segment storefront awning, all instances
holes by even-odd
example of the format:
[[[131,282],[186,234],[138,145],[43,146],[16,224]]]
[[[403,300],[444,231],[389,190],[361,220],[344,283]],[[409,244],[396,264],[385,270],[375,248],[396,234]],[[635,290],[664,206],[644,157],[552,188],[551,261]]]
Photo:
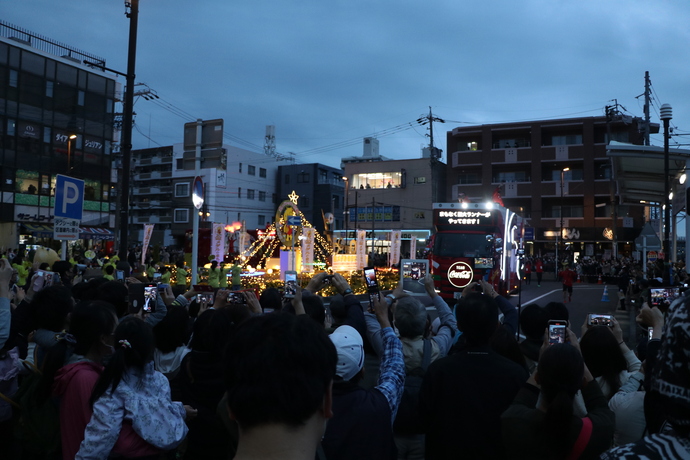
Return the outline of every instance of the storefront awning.
[[[111,240],[114,239],[114,234],[110,229],[95,227],[80,227],[79,239]],[[38,224],[22,223],[22,225],[24,232],[38,238],[52,238],[54,233],[52,225]]]

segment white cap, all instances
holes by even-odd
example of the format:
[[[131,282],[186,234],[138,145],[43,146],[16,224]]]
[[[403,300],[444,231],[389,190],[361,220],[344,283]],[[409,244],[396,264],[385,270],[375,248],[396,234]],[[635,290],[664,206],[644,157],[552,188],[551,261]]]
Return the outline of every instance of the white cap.
[[[361,335],[351,326],[344,325],[337,328],[330,336],[330,338],[336,348],[338,360],[337,361],[336,375],[347,381],[351,379],[362,369],[364,361],[363,341]]]

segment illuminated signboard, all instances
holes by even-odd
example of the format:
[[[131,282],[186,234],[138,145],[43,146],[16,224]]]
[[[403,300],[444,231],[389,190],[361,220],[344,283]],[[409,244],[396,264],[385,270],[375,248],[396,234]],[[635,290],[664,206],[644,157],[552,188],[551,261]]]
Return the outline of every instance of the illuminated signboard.
[[[470,265],[465,262],[455,262],[449,269],[447,275],[449,282],[454,286],[458,288],[464,288],[472,282],[473,276],[473,271]]]
[[[493,215],[491,211],[451,210],[437,210],[437,225],[483,225],[487,226],[494,225]]]

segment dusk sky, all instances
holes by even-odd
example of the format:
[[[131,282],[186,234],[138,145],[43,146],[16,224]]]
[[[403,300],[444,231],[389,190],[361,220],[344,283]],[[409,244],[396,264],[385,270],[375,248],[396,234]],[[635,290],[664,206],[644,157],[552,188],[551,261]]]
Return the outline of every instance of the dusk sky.
[[[672,104],[674,134],[690,133],[690,3],[686,0],[527,0],[333,1],[140,0],[136,81],[145,83],[161,97],[156,101],[136,100],[136,125],[133,137],[134,149],[182,143],[183,123],[197,119],[224,118],[226,143],[262,152],[266,125],[276,125],[277,152],[294,152],[297,163],[319,162],[339,167],[341,157],[361,156],[363,136],[379,137],[381,154],[392,159],[419,158],[421,145],[428,144],[427,129],[415,121],[432,107],[434,115],[448,122],[434,125],[435,144],[446,152],[445,134],[456,126],[527,120],[604,115],[604,107],[616,98],[629,115],[643,116],[644,73],[649,70],[653,88],[652,121],[659,123],[659,105]],[[0,17],[7,22],[104,58],[109,68],[126,71],[129,23],[122,0],[0,0]],[[673,137],[671,145],[690,144],[690,135]],[[663,136],[654,134],[652,144],[663,145]]]

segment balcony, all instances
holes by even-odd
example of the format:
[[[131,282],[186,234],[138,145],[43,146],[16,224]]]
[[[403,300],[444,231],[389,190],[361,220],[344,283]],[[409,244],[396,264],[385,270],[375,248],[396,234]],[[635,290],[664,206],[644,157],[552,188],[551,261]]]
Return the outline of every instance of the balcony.
[[[149,215],[147,216],[139,216],[135,218],[135,223],[142,224],[170,223],[172,223],[172,216],[165,216]]]

